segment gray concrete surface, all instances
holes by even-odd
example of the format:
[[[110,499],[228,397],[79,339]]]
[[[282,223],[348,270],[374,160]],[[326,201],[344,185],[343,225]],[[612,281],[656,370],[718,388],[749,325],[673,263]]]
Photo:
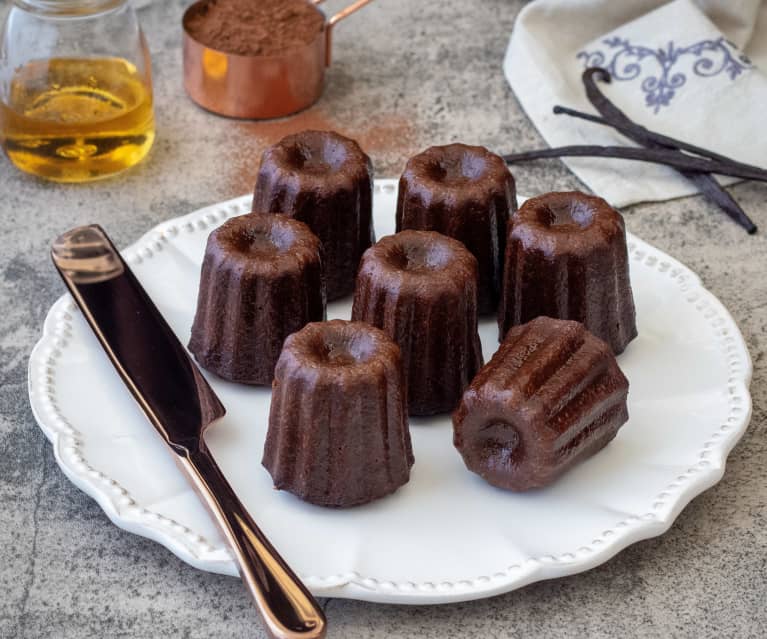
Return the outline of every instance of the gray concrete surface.
[[[288,130],[318,125],[339,128],[360,139],[374,157],[378,176],[396,176],[408,155],[429,144],[457,140],[483,144],[498,150],[532,148],[543,144],[506,86],[499,64],[520,3],[516,0],[426,0],[380,0],[338,29],[335,60],[324,97],[313,109],[291,120],[265,124],[233,122],[203,113],[188,101],[181,86],[179,22],[184,1],[157,1],[140,12],[153,56],[159,137],[148,162],[119,178],[88,186],[58,186],[21,175],[3,158],[0,165],[0,637],[68,639],[128,637],[239,638],[264,636],[253,608],[238,580],[200,572],[182,563],[159,545],[115,528],[92,500],[72,486],[57,468],[50,447],[29,413],[26,384],[27,358],[48,308],[63,290],[47,259],[48,243],[60,230],[98,220],[123,246],[160,221],[251,190],[260,150]],[[332,637],[352,638],[541,637],[767,637],[767,456],[766,431],[767,186],[743,183],[732,191],[765,231],[751,238],[698,197],[626,209],[629,229],[690,265],[732,312],[747,339],[754,362],[754,416],[748,432],[732,454],[723,482],[693,501],[666,535],[631,547],[601,567],[584,574],[530,586],[510,594],[478,602],[437,607],[396,607],[341,600],[325,601]],[[516,168],[520,191],[530,193],[580,186],[557,161]]]

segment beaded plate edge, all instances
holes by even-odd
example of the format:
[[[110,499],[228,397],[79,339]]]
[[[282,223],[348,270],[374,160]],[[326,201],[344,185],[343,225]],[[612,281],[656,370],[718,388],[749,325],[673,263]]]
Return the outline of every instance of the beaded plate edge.
[[[654,498],[652,508],[645,514],[628,516],[600,534],[587,545],[562,554],[532,557],[490,575],[478,575],[451,582],[395,582],[353,572],[326,576],[300,575],[314,594],[382,602],[422,604],[464,601],[504,593],[535,581],[574,574],[602,564],[628,545],[666,532],[682,509],[695,497],[721,480],[728,454],[746,430],[751,414],[750,382],[752,366],[745,342],[733,318],[714,295],[704,288],[697,275],[675,259],[628,233],[629,260],[640,262],[674,281],[683,299],[699,312],[713,329],[728,366],[727,398],[728,415],[703,443],[697,455],[698,461],[681,473]],[[34,417],[53,445],[56,462],[71,481],[96,501],[115,525],[159,542],[186,562],[200,569],[230,575],[238,575],[227,548],[215,546],[198,533],[141,505],[115,480],[89,465],[81,450],[80,433],[59,408],[56,395],[56,366],[71,337],[71,322],[79,311],[68,293],[55,302],[45,321],[43,334],[30,355],[28,378],[30,401]],[[129,264],[136,265],[148,260],[181,233],[200,232],[251,209],[248,195],[203,208],[184,216],[159,224],[122,252]],[[375,190],[393,193],[396,189],[396,180],[376,180]]]

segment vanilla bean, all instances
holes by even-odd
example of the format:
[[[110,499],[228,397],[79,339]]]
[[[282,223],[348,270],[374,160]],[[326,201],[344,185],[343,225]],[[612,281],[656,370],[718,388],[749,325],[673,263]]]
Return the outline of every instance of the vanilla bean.
[[[634,122],[604,94],[595,81],[600,78],[606,82],[611,82],[611,75],[604,69],[592,68],[584,71],[582,78],[588,99],[595,108],[611,126],[634,141],[648,148],[664,148],[676,151],[680,151],[680,144],[692,152],[701,152],[706,157],[738,164],[735,160],[710,152],[706,156],[706,150],[662,135]],[[702,194],[715,204],[751,235],[757,231],[756,225],[728,192],[718,183],[712,174],[677,169],[681,175],[692,182]]]
[[[605,118],[601,116],[595,115],[560,105],[555,105],[552,110],[555,115],[564,114],[576,118],[585,120],[599,124],[612,127],[620,130],[619,126],[609,121]]]
[[[644,148],[613,146],[585,145],[571,145],[502,156],[508,164],[540,159],[567,157],[594,157],[633,160],[664,165],[679,169],[696,172],[721,174],[743,179],[767,182],[767,171],[756,168],[739,166],[728,163],[691,156],[678,151],[658,148]]]
[[[582,79],[586,90],[587,96],[596,109],[612,123],[619,119],[623,121],[622,132],[630,137],[627,132],[629,130],[665,146],[697,155],[722,163],[730,164],[735,168],[758,172],[767,176],[767,170],[759,167],[738,161],[734,159],[701,147],[652,131],[634,122],[629,118],[603,94],[596,84],[594,77],[599,76],[607,83],[611,82],[611,76],[607,70],[599,67],[590,67],[583,72]]]
[[[752,235],[756,233],[758,229],[756,225],[740,206],[727,190],[722,187],[710,174],[699,173],[695,172],[680,171],[681,174],[692,182],[702,194],[715,204],[727,215],[746,230],[747,233]]]
[[[728,192],[709,174],[683,170],[679,170],[680,174],[693,183],[701,193],[720,208],[727,215],[746,230],[749,234],[753,234],[758,230],[756,225]],[[601,117],[558,105],[553,108],[554,114],[565,114],[570,116],[606,126],[610,126],[644,146],[660,148],[675,148],[654,140],[649,136],[634,134],[625,129],[621,122],[613,122],[607,117]],[[653,134],[651,130],[645,129],[648,133]]]

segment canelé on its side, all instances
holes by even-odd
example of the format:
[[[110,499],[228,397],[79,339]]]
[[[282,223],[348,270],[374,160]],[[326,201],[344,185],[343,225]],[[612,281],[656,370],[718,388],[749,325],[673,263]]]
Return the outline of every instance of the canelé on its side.
[[[609,346],[591,334],[578,322],[540,317],[524,325],[513,328],[489,363],[482,368],[465,392],[458,408],[453,415],[454,444],[461,454],[468,469],[478,474],[491,484],[501,488],[518,491],[547,486],[573,466],[594,454],[609,443],[628,419],[627,403],[628,381],[621,371]]]

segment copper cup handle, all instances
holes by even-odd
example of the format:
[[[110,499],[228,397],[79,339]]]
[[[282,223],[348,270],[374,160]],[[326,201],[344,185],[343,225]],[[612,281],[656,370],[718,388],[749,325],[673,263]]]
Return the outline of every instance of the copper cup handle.
[[[338,12],[329,19],[326,24],[326,66],[330,66],[332,57],[332,35],[334,27],[337,23],[351,15],[371,2],[373,0],[357,0],[357,1]],[[326,0],[311,0],[315,5],[319,5]]]

